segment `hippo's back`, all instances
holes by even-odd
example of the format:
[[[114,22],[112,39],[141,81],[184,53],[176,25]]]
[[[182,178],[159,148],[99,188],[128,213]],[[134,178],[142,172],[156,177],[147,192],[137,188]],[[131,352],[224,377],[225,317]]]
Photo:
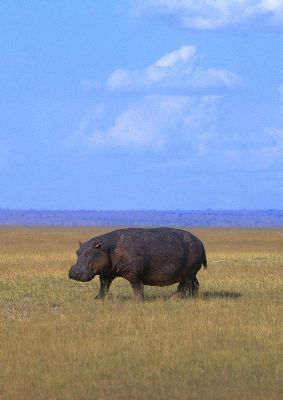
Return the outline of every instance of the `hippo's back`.
[[[148,249],[156,250],[160,248],[164,251],[167,247],[174,248],[179,252],[181,247],[201,243],[199,239],[191,233],[187,231],[179,229],[163,227],[159,227],[157,228],[130,228],[118,229],[95,238],[91,240],[99,241],[106,246],[112,248],[122,244],[122,243],[129,248],[136,248],[141,246]]]

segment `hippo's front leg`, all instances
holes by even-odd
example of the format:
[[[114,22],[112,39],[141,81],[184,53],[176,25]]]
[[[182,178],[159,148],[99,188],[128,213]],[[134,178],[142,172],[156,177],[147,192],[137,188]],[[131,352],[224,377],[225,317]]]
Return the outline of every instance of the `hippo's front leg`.
[[[100,289],[98,295],[94,298],[96,299],[103,300],[108,292],[109,289],[112,282],[114,278],[112,277],[110,277],[100,276]]]

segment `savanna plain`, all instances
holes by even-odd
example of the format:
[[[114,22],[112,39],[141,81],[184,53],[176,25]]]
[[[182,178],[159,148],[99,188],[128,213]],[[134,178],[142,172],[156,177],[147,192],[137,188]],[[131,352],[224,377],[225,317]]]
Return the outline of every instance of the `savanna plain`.
[[[88,284],[68,280],[68,267],[75,262],[78,242],[111,230],[99,228],[53,228],[1,227],[0,232],[0,400],[62,399],[66,400],[95,399],[263,399],[282,399],[282,319],[282,299],[283,229],[189,229],[203,241],[207,251],[208,269],[199,271],[200,290],[198,298],[169,300],[176,287],[145,287],[145,303],[134,303],[131,286],[123,279],[115,280],[105,301],[93,300],[99,289],[98,277]]]

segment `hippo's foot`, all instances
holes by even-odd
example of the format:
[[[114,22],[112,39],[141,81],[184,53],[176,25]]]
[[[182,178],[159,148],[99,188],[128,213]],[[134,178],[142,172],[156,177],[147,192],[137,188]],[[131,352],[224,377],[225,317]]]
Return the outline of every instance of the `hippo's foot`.
[[[97,294],[94,298],[94,300],[100,301],[104,300],[105,297],[103,297],[98,294],[98,296]]]
[[[178,292],[173,293],[173,294],[169,299],[170,301],[174,301],[176,300],[185,298],[186,296],[185,294],[177,291]]]

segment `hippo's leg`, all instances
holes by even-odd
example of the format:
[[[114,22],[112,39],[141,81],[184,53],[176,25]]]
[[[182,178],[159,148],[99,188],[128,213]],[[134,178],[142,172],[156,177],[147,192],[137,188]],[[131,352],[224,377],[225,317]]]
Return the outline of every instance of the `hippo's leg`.
[[[137,277],[130,277],[128,279],[134,291],[135,299],[137,301],[143,301],[144,299],[144,286],[142,281]]]
[[[188,296],[192,297],[196,297],[198,292],[199,286],[199,282],[197,278],[195,277],[194,277],[190,279],[179,283],[177,290],[172,296],[173,300],[175,298],[184,298]]]
[[[100,289],[98,295],[94,298],[96,299],[103,300],[108,292],[109,289],[112,282],[114,278],[112,277],[108,277],[100,276]]]
[[[187,296],[187,293],[189,289],[189,282],[187,281],[181,281],[178,285],[176,292],[171,296],[172,299],[179,298],[183,298]]]
[[[195,277],[189,281],[188,289],[190,298],[191,297],[196,297],[198,293],[199,287],[199,282],[197,278]]]

